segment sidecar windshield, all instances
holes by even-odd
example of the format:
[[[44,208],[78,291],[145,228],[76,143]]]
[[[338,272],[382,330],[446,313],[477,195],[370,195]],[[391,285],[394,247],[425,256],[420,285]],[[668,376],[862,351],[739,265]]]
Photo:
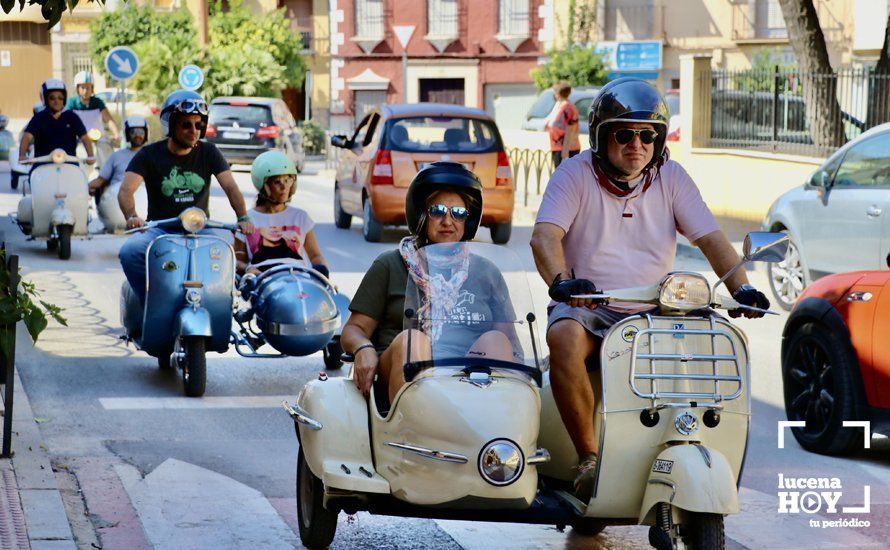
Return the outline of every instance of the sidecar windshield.
[[[503,367],[526,371],[539,378],[538,347],[533,304],[525,271],[518,256],[507,248],[489,243],[435,243],[421,248],[407,261],[409,273],[405,304],[405,327],[421,331],[424,336],[412,337],[411,361],[418,367],[489,368]]]

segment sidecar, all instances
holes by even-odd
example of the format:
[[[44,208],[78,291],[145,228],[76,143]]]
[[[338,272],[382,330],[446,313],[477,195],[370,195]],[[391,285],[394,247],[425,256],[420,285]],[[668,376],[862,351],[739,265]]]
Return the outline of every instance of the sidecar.
[[[305,356],[323,350],[326,368],[339,368],[342,350],[339,344],[340,331],[348,311],[349,297],[340,293],[324,275],[298,262],[285,261],[273,266],[258,276],[248,275],[244,276],[239,286],[242,296],[249,306],[236,312],[235,319],[239,329],[233,332],[233,340],[238,354],[247,357]],[[258,353],[257,349],[267,343],[279,353],[275,354]]]

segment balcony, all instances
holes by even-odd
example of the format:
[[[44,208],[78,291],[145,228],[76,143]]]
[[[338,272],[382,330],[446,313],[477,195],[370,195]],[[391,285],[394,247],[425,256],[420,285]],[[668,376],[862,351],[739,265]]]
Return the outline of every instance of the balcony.
[[[787,42],[788,35],[781,9],[777,0],[742,0],[734,3],[732,7],[732,39],[737,42],[758,43],[776,43]]]
[[[637,6],[611,7],[600,10],[600,21],[597,27],[599,40],[608,41],[653,40],[664,40],[665,36],[664,13],[664,6],[643,5]]]

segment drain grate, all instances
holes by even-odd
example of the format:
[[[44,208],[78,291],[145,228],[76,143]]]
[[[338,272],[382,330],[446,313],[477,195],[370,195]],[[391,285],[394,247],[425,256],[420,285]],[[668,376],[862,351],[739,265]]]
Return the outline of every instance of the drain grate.
[[[0,550],[29,550],[30,546],[26,528],[24,515],[17,488],[14,472],[9,469],[2,469],[2,487],[0,487]]]

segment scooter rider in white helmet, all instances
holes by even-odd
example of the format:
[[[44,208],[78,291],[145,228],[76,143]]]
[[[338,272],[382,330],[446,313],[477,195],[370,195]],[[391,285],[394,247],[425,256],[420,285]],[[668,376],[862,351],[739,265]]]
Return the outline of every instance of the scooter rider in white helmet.
[[[105,187],[109,185],[115,186],[122,182],[127,168],[131,160],[147,141],[148,137],[148,123],[144,118],[137,116],[130,116],[124,122],[124,136],[128,144],[128,148],[115,151],[109,157],[101,169],[97,177],[89,183],[90,194],[95,196],[97,205]]]
[[[174,218],[187,208],[199,207],[209,215],[210,177],[215,176],[237,216],[239,230],[246,235],[252,235],[254,228],[244,200],[226,160],[214,145],[203,141],[208,121],[208,107],[202,97],[194,91],[178,90],[170,94],[165,100],[160,113],[161,128],[167,138],[142,148],[130,162],[118,195],[119,205],[126,219],[128,228],[144,227],[146,221]],[[153,227],[128,239],[120,249],[119,256],[125,274],[136,295],[144,303],[146,288],[146,271],[145,253],[152,239],[169,231],[159,227]],[[137,212],[134,197],[136,190],[145,182],[148,200],[147,218],[143,219]]]
[[[94,95],[94,77],[89,71],[80,71],[75,76],[74,81],[76,94],[67,101],[66,107],[74,112],[80,117],[88,131],[94,129],[102,130],[103,123],[108,127],[110,144],[117,146],[120,141],[119,131],[113,118],[102,99]]]
[[[575,489],[576,496],[586,503],[590,498],[596,474],[598,443],[594,434],[595,397],[586,370],[600,368],[598,357],[602,339],[611,326],[626,317],[652,308],[646,305],[619,302],[599,307],[590,300],[571,298],[575,295],[595,293],[597,287],[607,290],[655,284],[673,268],[678,231],[703,252],[716,274],[722,276],[735,266],[740,259],[704,202],[693,180],[677,162],[670,160],[665,144],[669,113],[661,94],[650,84],[637,78],[620,78],[602,87],[588,114],[591,149],[562,162],[549,181],[536,221],[531,243],[539,273],[550,287],[547,339],[550,350],[550,378],[556,404],[579,457]],[[766,297],[749,284],[743,267],[726,280],[727,287],[740,304],[766,309],[770,306]],[[744,310],[745,317],[761,317],[763,313]],[[733,318],[743,314],[741,309],[728,312]]]
[[[42,84],[40,96],[45,108],[33,116],[24,130],[19,147],[19,162],[26,161],[28,149],[33,141],[35,158],[51,154],[56,149],[63,149],[68,155],[75,156],[78,140],[82,142],[89,158],[86,163],[95,164],[93,144],[87,135],[87,131],[79,117],[65,108],[67,93],[64,83],[57,79],[49,79]]]

